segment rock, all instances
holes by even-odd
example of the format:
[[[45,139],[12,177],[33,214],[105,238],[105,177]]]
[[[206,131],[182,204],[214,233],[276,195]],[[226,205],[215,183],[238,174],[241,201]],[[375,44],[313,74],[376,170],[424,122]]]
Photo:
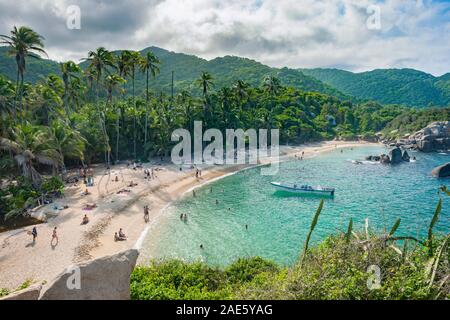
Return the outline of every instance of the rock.
[[[416,141],[418,150],[425,152],[431,152],[439,150],[444,150],[450,148],[450,121],[440,121],[431,123],[426,127],[409,136],[409,141]]]
[[[449,162],[445,164],[437,167],[433,169],[431,173],[432,173],[433,176],[441,178],[446,177],[450,177],[450,162]]]
[[[405,150],[402,155],[402,160],[408,162],[410,161],[410,157],[407,151]]]
[[[391,160],[389,156],[385,154],[382,154],[380,157],[380,162],[383,164],[390,164],[391,162]]]
[[[39,299],[42,300],[130,300],[130,275],[135,265],[139,252],[135,249],[131,249],[113,255],[86,262],[80,263],[63,272],[55,279],[44,288]],[[79,289],[75,288],[77,287],[76,275],[79,274]]]
[[[18,291],[12,293],[2,298],[0,298],[0,300],[38,300],[40,293],[42,289],[42,285],[38,284],[40,285],[33,285],[25,289]]]
[[[390,163],[395,164],[397,164],[403,161],[402,156],[402,152],[400,148],[398,147],[397,147],[393,149],[389,152]]]
[[[431,141],[423,140],[419,140],[417,146],[418,144],[418,150],[426,153],[433,152],[434,150],[433,145]]]

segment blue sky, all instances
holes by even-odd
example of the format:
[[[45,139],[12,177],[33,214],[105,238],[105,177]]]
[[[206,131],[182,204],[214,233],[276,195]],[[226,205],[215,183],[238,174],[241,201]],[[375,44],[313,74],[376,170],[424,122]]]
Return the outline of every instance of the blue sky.
[[[50,57],[56,60],[78,60],[86,55],[87,51],[102,45],[110,49],[140,49],[153,45],[174,51],[194,54],[209,59],[219,56],[232,55],[248,57],[276,67],[288,66],[293,68],[336,67],[358,72],[380,68],[414,68],[438,75],[450,72],[450,1],[443,0],[259,0],[139,0],[0,0],[0,33],[6,33],[15,25],[28,25],[46,37],[46,47]],[[67,15],[66,10],[69,5],[79,5],[81,12],[81,30],[69,30],[66,26]],[[367,23],[374,20],[374,12],[379,12],[379,28],[368,27]]]

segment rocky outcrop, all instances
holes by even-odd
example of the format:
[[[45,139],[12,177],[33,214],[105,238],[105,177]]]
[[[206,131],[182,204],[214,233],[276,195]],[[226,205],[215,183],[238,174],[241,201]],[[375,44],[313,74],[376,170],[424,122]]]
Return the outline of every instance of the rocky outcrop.
[[[450,162],[446,163],[446,164],[439,166],[432,170],[432,172],[431,172],[433,176],[441,178],[446,177],[450,177]]]
[[[78,264],[69,268],[47,285],[43,289],[39,299],[42,300],[130,300],[130,275],[135,266],[138,255],[138,251],[134,249],[130,249],[117,254]]]
[[[397,147],[393,149],[389,152],[390,163],[393,164],[397,164],[402,162],[403,161],[402,156],[402,152],[400,148],[398,147]]]
[[[428,126],[409,136],[409,143],[414,147],[419,150],[423,152],[431,152],[441,150],[446,150],[450,149],[450,121],[440,121],[429,124]]]
[[[390,164],[391,162],[391,160],[389,156],[385,154],[382,154],[380,157],[380,163],[385,164]]]
[[[410,157],[407,151],[405,149],[402,155],[402,160],[408,162],[410,161]]]
[[[0,298],[0,300],[38,300],[39,297],[42,289],[42,287],[39,283],[38,285],[33,285],[25,289],[18,291],[12,293],[6,296],[7,297]]]

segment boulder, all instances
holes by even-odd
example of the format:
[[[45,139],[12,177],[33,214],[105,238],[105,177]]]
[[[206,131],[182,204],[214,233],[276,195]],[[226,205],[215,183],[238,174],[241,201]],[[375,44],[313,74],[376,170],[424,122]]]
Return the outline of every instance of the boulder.
[[[407,151],[405,150],[402,155],[402,160],[408,162],[410,161],[410,157]]]
[[[383,164],[390,164],[391,162],[391,160],[389,156],[385,154],[382,154],[380,157],[380,162]]]
[[[42,287],[39,283],[38,285],[33,285],[25,289],[18,291],[12,293],[2,298],[0,298],[0,300],[38,300]]]
[[[390,163],[395,164],[399,163],[403,161],[402,156],[402,152],[400,148],[398,147],[397,147],[393,149],[389,152]]]
[[[131,249],[113,255],[104,257],[94,260],[77,264],[69,268],[44,287],[40,296],[40,300],[130,300],[130,275],[135,266],[138,255],[137,249]]]
[[[432,173],[433,176],[441,178],[446,177],[450,177],[450,162],[449,162],[445,164],[437,167],[433,169],[431,173]]]
[[[431,141],[424,140],[420,140],[417,145],[419,150],[426,153],[432,152],[434,151],[433,144]]]

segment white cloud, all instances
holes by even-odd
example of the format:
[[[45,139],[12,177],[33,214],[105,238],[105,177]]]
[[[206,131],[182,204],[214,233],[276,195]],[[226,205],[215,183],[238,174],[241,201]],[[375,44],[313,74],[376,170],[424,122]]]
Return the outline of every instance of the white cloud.
[[[33,0],[23,1],[0,0],[0,34],[16,24],[27,24],[46,36],[49,55],[57,59],[79,59],[89,50],[101,45],[114,49],[124,48],[139,49],[153,45],[175,51],[196,54],[206,58],[227,55],[237,55],[252,58],[272,66],[307,67],[340,67],[355,71],[361,71],[377,68],[408,67],[415,68],[439,75],[450,71],[450,5],[447,1],[405,0],[254,0],[250,1],[236,0],[144,0],[138,1],[98,0],[94,1],[82,0]],[[71,4],[79,4],[82,10],[82,29],[78,31],[65,29],[64,8]],[[369,30],[365,24],[368,18],[367,7],[374,4],[379,5],[381,12],[381,30]]]

